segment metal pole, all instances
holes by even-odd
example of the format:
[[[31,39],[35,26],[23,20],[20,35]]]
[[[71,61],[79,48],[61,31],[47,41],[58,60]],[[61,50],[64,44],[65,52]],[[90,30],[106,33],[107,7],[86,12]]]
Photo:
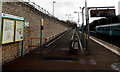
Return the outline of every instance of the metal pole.
[[[82,45],[84,48],[84,8],[86,7],[83,7],[82,10]]]
[[[69,19],[69,14],[68,16],[68,21]]]
[[[87,6],[87,0],[85,0],[85,5],[86,17],[86,27],[87,39],[86,44],[87,46],[86,47],[87,52],[89,48],[89,14],[88,10],[89,10]]]
[[[71,14],[66,14],[67,17],[68,15],[68,21],[70,18]]]
[[[42,50],[42,27],[43,19],[41,19],[40,22],[40,50]]]
[[[78,13],[78,25],[79,23],[79,13],[81,12],[75,12],[73,13]]]
[[[24,17],[23,29],[23,34],[22,47],[21,54],[22,58],[24,55],[24,51],[25,39],[25,33],[24,35],[25,31],[25,19]]]
[[[54,1],[53,3],[53,17],[54,15]]]
[[[79,11],[78,13],[78,26],[79,24]]]
[[[54,5],[55,1],[53,1],[53,17],[54,15]]]
[[[87,42],[87,50],[89,50],[89,39],[90,41],[89,34],[89,30],[90,32],[89,27],[89,9],[87,7],[87,14],[88,14],[87,18],[88,16],[87,21],[87,26],[88,24],[87,29],[88,30],[87,33],[88,33],[87,36],[88,41]]]
[[[0,72],[2,71],[2,0],[0,0]]]
[[[70,20],[70,18],[71,14],[68,15],[68,20]]]

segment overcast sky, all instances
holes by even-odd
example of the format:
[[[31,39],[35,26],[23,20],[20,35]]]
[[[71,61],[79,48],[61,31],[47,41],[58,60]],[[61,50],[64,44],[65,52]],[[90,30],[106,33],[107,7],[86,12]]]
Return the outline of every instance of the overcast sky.
[[[84,7],[85,5],[85,1],[83,0],[30,0],[32,1],[39,5],[48,11],[52,14],[53,6],[53,1],[56,1],[55,5],[55,9],[54,13],[55,11],[55,16],[59,18],[60,19],[65,20],[69,18],[65,15],[67,14],[71,14],[72,19],[71,17],[71,19],[77,22],[78,18],[78,14],[74,13],[75,11],[79,11],[80,13],[80,8],[78,7]],[[116,15],[118,12],[118,3],[120,0],[87,0],[88,7],[99,7],[103,6],[101,7],[106,6],[115,6],[116,10]],[[80,16],[80,25],[82,23],[81,20],[82,20]],[[90,22],[93,21],[93,18],[90,18]]]

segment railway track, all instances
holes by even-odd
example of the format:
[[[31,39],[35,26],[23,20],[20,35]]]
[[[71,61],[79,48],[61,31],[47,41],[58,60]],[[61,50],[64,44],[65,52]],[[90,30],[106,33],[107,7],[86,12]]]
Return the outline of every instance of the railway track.
[[[106,42],[116,46],[120,48],[120,37],[115,36],[111,36],[102,34],[95,34],[97,33],[93,31],[89,33],[91,34],[90,35],[100,39]]]

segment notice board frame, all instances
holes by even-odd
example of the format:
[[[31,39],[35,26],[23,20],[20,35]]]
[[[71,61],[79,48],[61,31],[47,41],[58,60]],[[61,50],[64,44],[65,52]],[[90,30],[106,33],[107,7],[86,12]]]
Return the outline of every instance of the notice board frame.
[[[4,44],[14,42],[14,33],[15,21],[14,20],[3,18],[5,19],[1,19],[3,20],[2,23],[2,44]],[[9,38],[13,38],[11,40],[6,42],[5,39],[7,39],[5,35],[7,34],[5,34],[6,32],[5,31],[6,27],[4,27],[9,25],[5,25],[5,21],[13,21],[13,28],[12,26],[13,30],[10,32],[10,30],[8,31],[12,34],[9,34],[13,37],[7,36]],[[8,38],[8,40],[9,40],[9,39]]]
[[[24,29],[25,19],[22,19],[24,20],[14,18],[8,17],[2,17],[2,44],[12,43],[20,41],[23,41],[24,39]],[[5,19],[14,21],[14,37],[13,41],[9,42],[3,42],[3,33],[4,35],[3,24],[4,26],[3,21]],[[19,21],[23,22],[23,32],[22,39],[18,40],[15,40],[16,30],[16,22]]]
[[[15,25],[16,23],[15,27],[15,42],[20,41],[24,40],[23,39],[23,35],[24,31],[23,33],[24,29],[24,22],[22,21],[17,21],[19,20],[15,21]],[[17,37],[17,32],[18,32],[17,27],[17,22],[21,22],[22,24],[22,31],[19,27],[20,32],[19,30],[20,33],[18,33],[19,35],[21,32],[22,36],[21,38],[21,35],[19,39],[16,39]]]

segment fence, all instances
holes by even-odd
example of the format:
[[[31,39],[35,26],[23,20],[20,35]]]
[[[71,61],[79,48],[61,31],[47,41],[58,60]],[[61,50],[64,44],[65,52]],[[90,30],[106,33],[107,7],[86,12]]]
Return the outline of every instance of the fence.
[[[58,19],[58,18],[51,14],[45,9],[42,7],[38,5],[34,2],[33,2],[30,0],[2,0],[2,2],[23,2],[27,3],[32,6],[39,11],[47,15],[56,19]]]
[[[58,20],[58,18],[48,12],[47,10],[40,6],[36,4],[36,3],[29,0],[17,0],[20,2],[26,2],[32,6],[39,11],[45,14]]]

